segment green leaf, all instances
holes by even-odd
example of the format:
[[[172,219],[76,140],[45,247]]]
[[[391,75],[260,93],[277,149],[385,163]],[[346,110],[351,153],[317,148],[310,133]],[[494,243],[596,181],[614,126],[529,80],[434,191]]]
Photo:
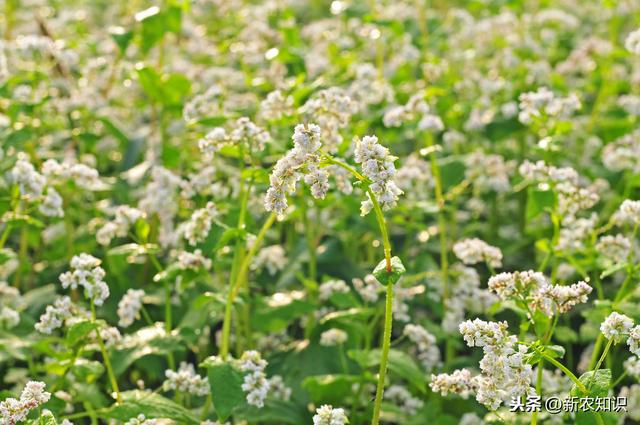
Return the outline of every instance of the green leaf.
[[[526,219],[529,221],[533,219],[543,212],[553,209],[555,201],[555,193],[550,190],[542,190],[536,189],[530,186],[527,192]]]
[[[193,414],[180,405],[158,394],[137,390],[122,392],[121,394],[123,402],[112,406],[107,412],[105,416],[110,419],[125,421],[140,414],[144,414],[146,418],[160,418],[171,419],[181,424],[191,424],[198,425],[200,422]]]
[[[152,355],[163,356],[173,352],[184,351],[184,346],[179,337],[174,334],[167,335],[159,332],[154,325],[142,328],[132,335],[130,342],[123,347],[111,351],[111,360],[113,365],[114,373],[118,376],[127,371],[134,362],[146,356]]]
[[[281,293],[267,298],[261,301],[262,305],[258,306],[252,313],[251,318],[252,327],[257,330],[268,332],[277,332],[284,329],[294,320],[316,309],[316,305],[301,299],[296,299],[291,295],[284,295]],[[284,298],[282,297],[289,297],[288,299]]]
[[[610,369],[599,369],[601,370],[587,372],[580,376],[579,380],[588,390],[588,394],[585,394],[577,388],[575,383],[570,392],[571,397],[590,397],[595,398],[608,396],[611,383],[612,374]],[[594,411],[576,411],[575,425],[597,425]],[[618,414],[611,412],[600,412],[600,415],[606,425],[613,425],[618,423]]]
[[[313,402],[317,404],[324,403],[337,405],[343,399],[353,394],[352,388],[353,384],[360,381],[360,377],[355,375],[335,374],[326,375],[309,376],[304,379],[302,386],[310,395]]]
[[[387,271],[387,265],[386,260],[382,260],[375,268],[372,274],[381,284],[385,286],[390,284],[394,284],[398,282],[402,275],[405,274],[406,270],[402,262],[399,257],[395,256],[391,258],[391,271]]]
[[[128,31],[124,28],[120,26],[115,26],[108,29],[111,36],[118,46],[121,53],[124,53],[131,41],[134,35],[133,31]]]
[[[137,237],[143,242],[147,242],[150,231],[150,226],[145,219],[138,219],[135,224],[135,229]]]
[[[570,396],[581,397],[587,396],[596,397],[606,397],[610,388],[612,374],[610,369],[600,369],[596,371],[589,371],[580,376],[579,381],[589,390],[588,394],[585,394],[574,384],[570,392]]]
[[[66,346],[72,347],[76,345],[87,336],[91,332],[98,328],[98,324],[95,322],[85,320],[73,324],[69,328],[67,332],[66,339]]]
[[[440,167],[443,190],[445,192],[449,189],[457,185],[463,181],[465,176],[465,165],[462,161],[454,160],[452,161],[442,161]]]
[[[236,415],[239,419],[243,419],[250,423],[260,423],[289,424],[296,425],[310,423],[310,416],[304,408],[290,401],[276,400],[268,400],[262,408],[258,408],[253,406],[247,405],[239,410]]]
[[[70,369],[72,373],[80,382],[84,382],[89,383],[96,381],[104,372],[105,368],[101,362],[95,361],[90,361],[82,359],[77,361]]]
[[[426,392],[426,386],[425,373],[418,366],[410,355],[398,350],[392,349],[389,351],[388,366],[390,372],[406,380],[412,384],[422,392]],[[370,368],[379,366],[381,355],[381,349],[375,349],[370,351],[360,350],[350,350],[347,354],[364,368]]]
[[[163,38],[164,34],[170,32],[179,33],[181,26],[182,8],[172,5],[165,10],[161,10],[156,6],[152,7],[140,12],[135,15],[137,21],[140,22],[140,45],[142,52],[146,54],[155,44]]]
[[[114,256],[138,256],[150,254],[154,254],[159,252],[159,247],[155,244],[141,244],[131,243],[112,248],[107,252],[107,255]]]
[[[235,369],[228,363],[220,361],[213,364],[207,364],[208,376],[214,408],[220,421],[224,422],[231,414],[234,409],[245,404],[246,404],[245,394],[241,387],[243,382],[243,377],[241,373]]]

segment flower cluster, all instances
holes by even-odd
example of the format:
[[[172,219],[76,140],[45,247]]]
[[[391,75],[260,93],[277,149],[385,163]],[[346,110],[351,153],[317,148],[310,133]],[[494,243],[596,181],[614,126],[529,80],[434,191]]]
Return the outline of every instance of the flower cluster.
[[[246,351],[237,362],[241,371],[246,373],[242,386],[243,390],[246,394],[247,403],[260,408],[264,407],[264,401],[270,389],[270,383],[264,371],[268,363],[261,357],[260,352],[254,351]]]
[[[8,285],[7,282],[0,281],[0,328],[10,329],[18,325],[20,321],[20,315],[19,311],[24,307],[24,302],[20,294],[19,290]]]
[[[75,289],[82,286],[86,297],[97,305],[102,305],[104,301],[109,295],[109,288],[103,280],[105,276],[105,271],[100,267],[101,261],[87,253],[83,253],[75,256],[71,259],[70,265],[73,271],[66,272],[58,276],[63,288],[68,288]]]
[[[531,384],[532,372],[531,365],[525,363],[525,357],[527,350],[526,346],[518,344],[515,336],[509,335],[507,330],[508,326],[506,322],[488,322],[478,319],[472,321],[466,321],[460,324],[460,332],[469,347],[483,347],[484,356],[480,363],[481,374],[477,379],[477,386],[476,397],[477,401],[485,405],[492,410],[496,409],[504,402],[516,397],[536,394]]]
[[[322,129],[322,137],[326,145],[327,151],[332,153],[336,151],[343,139],[339,132],[340,129],[348,124],[351,117],[357,110],[357,104],[341,88],[335,87],[317,92],[299,109],[300,113],[313,120],[319,125],[318,130]]]
[[[263,248],[259,251],[251,265],[252,270],[258,270],[265,267],[270,275],[274,275],[279,271],[284,269],[288,261],[285,250],[282,246],[277,244]]]
[[[427,371],[430,371],[439,365],[441,356],[436,342],[436,338],[422,326],[413,324],[408,324],[404,326],[403,335],[407,336],[416,346],[417,356]]]
[[[126,327],[130,326],[139,316],[140,311],[143,307],[142,302],[142,298],[146,295],[144,290],[129,289],[125,295],[122,298],[118,304],[118,308],[117,312],[119,319],[119,326]]]
[[[626,49],[630,52],[636,55],[640,55],[640,28],[628,34],[625,40],[624,44]]]
[[[322,145],[320,141],[320,126],[313,124],[298,124],[295,128],[293,136],[294,148],[288,151],[286,155],[278,160],[270,176],[270,185],[264,200],[265,209],[280,214],[284,213],[288,205],[286,195],[293,194],[296,190],[297,183],[305,175],[302,169],[307,168],[309,179],[315,187],[311,191],[316,198],[324,198],[328,185],[328,173],[319,167],[320,156],[319,151]]]
[[[182,230],[185,238],[186,238],[190,245],[194,246],[201,242],[203,242],[209,234],[214,218],[219,214],[213,202],[208,202],[205,208],[201,208],[194,211],[189,220],[183,224]]]
[[[154,419],[148,419],[144,414],[140,414],[135,417],[131,418],[124,423],[124,425],[156,425],[158,424],[158,420]]]
[[[186,251],[179,251],[177,258],[178,262],[178,266],[183,270],[191,269],[192,270],[197,270],[202,268],[206,270],[210,269],[212,264],[211,259],[207,258],[202,254],[202,250],[196,249],[193,253]]]
[[[212,159],[215,152],[219,151],[222,147],[230,145],[238,145],[242,144],[243,148],[246,148],[256,152],[264,150],[265,145],[271,138],[268,131],[252,122],[248,117],[241,117],[233,123],[229,131],[223,127],[215,127],[202,138],[198,142],[198,146],[206,159]]]
[[[93,190],[104,188],[99,178],[99,174],[97,170],[87,165],[76,162],[65,161],[60,163],[53,159],[49,159],[42,164],[42,172],[49,182],[73,181],[78,186],[84,189]]]
[[[26,383],[19,399],[11,398],[7,398],[0,403],[0,424],[5,425],[13,425],[18,422],[25,420],[30,411],[49,401],[51,394],[45,391],[45,383],[36,381],[30,381]]]
[[[320,408],[316,409],[316,413],[313,417],[313,425],[345,425],[349,422],[344,410],[345,409],[339,408],[334,408],[330,405],[322,405]]]
[[[36,171],[34,166],[26,159],[18,159],[11,171],[11,176],[14,183],[18,185],[21,194],[27,201],[32,202],[40,201],[39,210],[44,216],[53,217],[64,217],[62,197],[51,185],[47,186],[47,179],[42,175]]]
[[[116,208],[114,214],[115,215],[114,220],[106,222],[96,233],[96,240],[102,245],[109,245],[114,238],[119,237],[125,237],[138,220],[145,218],[145,213],[136,208],[125,205],[121,205]]]
[[[542,116],[566,118],[582,107],[579,99],[575,94],[571,94],[567,97],[561,97],[557,96],[546,87],[540,87],[537,91],[533,92],[522,93],[519,97],[520,106],[519,120],[524,124],[530,124]]]
[[[397,158],[391,155],[388,149],[380,144],[376,136],[366,136],[361,139],[357,138],[355,141],[354,158],[356,163],[360,164],[363,174],[372,182],[369,187],[384,210],[390,209],[396,205],[399,197],[403,192],[395,183],[394,178],[396,171],[394,162]],[[362,202],[361,207],[361,215],[365,215],[369,213],[373,207],[373,204],[369,194],[367,194],[368,199]]]
[[[472,376],[470,371],[466,369],[457,369],[450,374],[444,373],[436,375],[432,374],[431,377],[430,388],[435,392],[437,392],[444,396],[450,393],[452,394],[456,394],[466,399],[477,390],[478,381]]]
[[[636,201],[627,199],[623,201],[618,210],[615,216],[616,221],[619,223],[628,223],[636,226],[640,225],[640,201]]]
[[[319,288],[319,299],[325,301],[331,298],[332,294],[342,293],[346,293],[351,292],[345,281],[337,279],[333,280],[329,280],[321,284]]]
[[[348,335],[344,330],[338,329],[333,328],[323,332],[320,337],[320,345],[325,346],[335,346],[344,344],[348,339]]]
[[[613,311],[604,321],[600,326],[600,330],[606,339],[614,341],[612,342],[616,344],[621,342],[626,338],[628,338],[628,344],[630,345],[631,351],[635,353],[636,351],[640,352],[638,349],[638,344],[640,333],[640,327],[633,328],[633,320],[627,316]],[[635,331],[633,336],[631,335],[632,327]]]
[[[167,370],[165,372],[166,379],[163,384],[163,387],[165,391],[171,390],[190,394],[198,396],[203,396],[208,394],[210,390],[208,379],[196,374],[195,369],[193,365],[182,361],[177,371]]]
[[[492,267],[502,267],[502,253],[499,248],[492,246],[477,238],[472,238],[470,239],[466,239],[456,242],[453,247],[454,254],[465,264],[470,265],[484,262]]]
[[[63,325],[65,321],[73,316],[74,307],[69,297],[65,296],[56,300],[53,304],[46,307],[44,314],[41,315],[39,322],[35,324],[35,329],[40,332],[46,334],[51,334],[54,330],[59,328]]]
[[[392,402],[397,405],[410,416],[416,415],[416,414],[424,405],[423,401],[418,398],[413,397],[409,391],[405,387],[398,385],[392,385],[384,391],[384,398]]]
[[[527,308],[533,311],[538,310],[549,316],[558,313],[565,313],[578,304],[587,302],[588,295],[592,292],[592,287],[583,281],[567,286],[550,284],[542,273],[529,270],[521,272],[501,273],[490,278],[488,283],[489,289],[496,293],[502,300],[513,300],[517,302],[523,302]]]

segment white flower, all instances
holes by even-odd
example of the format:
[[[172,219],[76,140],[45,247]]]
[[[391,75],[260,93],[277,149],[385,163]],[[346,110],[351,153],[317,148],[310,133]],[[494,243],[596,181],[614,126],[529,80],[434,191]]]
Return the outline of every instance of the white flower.
[[[319,288],[319,300],[325,301],[329,299],[335,293],[342,293],[344,294],[349,293],[350,290],[345,281],[336,279],[327,281],[321,284]]]
[[[7,398],[0,403],[0,425],[13,425],[26,419],[30,411],[49,401],[51,394],[45,391],[45,383],[37,381],[28,381],[23,390],[19,399],[11,398]]]
[[[240,370],[247,373],[244,377],[242,388],[246,395],[246,399],[248,403],[259,408],[263,407],[270,388],[270,383],[264,371],[267,365],[266,361],[262,359],[260,353],[256,351],[245,351],[238,361]]]
[[[11,176],[15,184],[19,185],[21,194],[24,196],[32,199],[39,198],[42,194],[46,181],[44,177],[36,171],[33,165],[25,159],[19,159],[15,164],[11,172]]]
[[[624,262],[627,258],[632,246],[631,240],[622,234],[618,234],[614,236],[610,235],[601,236],[595,246],[598,252],[605,257],[615,262]]]
[[[205,208],[195,210],[190,219],[183,226],[183,232],[190,245],[194,246],[206,239],[211,229],[213,220],[218,214],[218,212],[213,202],[208,202]]]
[[[627,342],[629,346],[630,351],[637,356],[640,356],[640,325],[633,327],[629,332],[629,336]]]
[[[15,310],[9,307],[0,305],[0,327],[5,327],[3,328],[9,329],[14,327],[18,325],[20,321],[20,317],[19,313]]]
[[[635,225],[640,225],[640,201],[636,201],[627,199],[623,201],[619,208],[619,209],[615,216],[617,222],[622,223],[629,223]]]
[[[224,145],[230,143],[225,129],[221,127],[215,127],[202,138],[198,142],[198,146],[200,150],[206,159],[212,159],[215,153]]]
[[[345,414],[344,409],[340,408],[334,408],[330,405],[322,405],[321,407],[316,409],[316,413],[313,417],[313,425],[344,425],[348,423],[348,419]]]
[[[269,380],[270,392],[272,397],[286,401],[290,399],[292,393],[292,389],[286,386],[283,379],[281,375],[273,375]]]
[[[321,333],[320,341],[320,345],[327,346],[334,346],[344,344],[348,338],[348,334],[344,331],[340,329],[334,329],[330,329]]]
[[[139,414],[138,416],[131,418],[123,424],[126,425],[155,425],[159,422],[155,419],[147,419],[144,414]]]
[[[514,397],[536,394],[531,384],[533,374],[531,365],[526,363],[525,358],[527,351],[527,346],[517,344],[517,338],[508,334],[506,322],[486,322],[479,319],[472,321],[467,321],[460,324],[460,331],[469,347],[477,346],[483,348],[484,356],[480,363],[481,374],[477,379],[476,400],[494,411],[504,402]]]
[[[293,194],[296,190],[297,183],[304,175],[303,170],[306,166],[310,173],[317,172],[309,180],[310,184],[315,185],[314,194],[323,197],[326,190],[326,174],[318,172],[319,157],[318,152],[321,146],[320,137],[320,127],[314,124],[303,125],[299,124],[295,127],[293,136],[294,148],[288,151],[286,155],[278,160],[270,176],[270,186],[265,196],[264,203],[266,211],[273,211],[280,215],[284,213],[288,205],[286,195]]]
[[[212,264],[212,260],[205,257],[200,249],[197,249],[192,253],[185,251],[181,251],[178,255],[178,264],[181,269],[186,270],[186,269],[197,270],[201,268],[208,270],[210,269]]]
[[[365,301],[370,303],[374,303],[378,300],[379,296],[382,286],[373,275],[369,274],[365,276],[364,280],[357,278],[352,279],[352,284],[356,290]]]
[[[142,299],[145,295],[145,291],[141,290],[129,289],[119,302],[117,312],[119,319],[119,326],[124,327],[130,326],[139,315],[140,311],[142,308]]]
[[[432,391],[437,392],[444,396],[450,393],[458,395],[466,399],[470,395],[474,393],[476,389],[475,385],[475,381],[472,376],[470,371],[466,369],[459,369],[450,374],[444,373],[436,375],[431,375],[430,387]]]
[[[63,204],[62,198],[54,188],[50,187],[47,190],[46,194],[42,201],[41,205],[39,207],[39,211],[44,215],[50,217],[64,217],[64,212],[62,208]]]
[[[260,116],[267,120],[277,120],[285,116],[290,116],[293,112],[293,106],[294,100],[292,96],[284,96],[280,90],[276,90],[269,93],[260,105]]]
[[[262,248],[255,257],[251,266],[252,270],[257,270],[266,267],[270,275],[274,275],[279,271],[284,269],[288,261],[285,250],[281,245],[273,245]]]
[[[84,287],[85,296],[99,306],[103,304],[104,300],[109,296],[109,289],[107,285],[103,280],[106,273],[100,266],[101,262],[100,260],[86,253],[82,253],[73,257],[70,263],[72,271],[61,274],[59,279],[64,289],[68,288],[75,289],[78,287]]]
[[[380,144],[376,136],[365,136],[361,139],[355,139],[354,159],[356,163],[360,164],[363,174],[372,182],[369,187],[384,210],[388,210],[396,205],[399,196],[404,192],[398,187],[393,179],[396,173],[394,162],[397,158],[391,155],[388,149]],[[361,215],[366,215],[374,207],[370,198],[362,202],[361,209]],[[366,196],[369,198],[369,192]]]
[[[403,411],[412,416],[416,414],[424,405],[423,401],[418,398],[413,397],[409,391],[405,387],[398,385],[392,385],[384,391],[384,398],[398,405]]]
[[[628,34],[625,40],[624,44],[626,49],[633,54],[640,55],[640,28]]]
[[[172,390],[187,393],[198,396],[202,396],[206,395],[211,391],[207,377],[203,378],[197,374],[196,374],[194,366],[185,362],[181,362],[178,371],[168,370],[165,371],[165,375],[167,379],[163,384],[163,388],[166,390]]]
[[[499,248],[492,246],[477,238],[463,239],[454,244],[453,249],[455,255],[465,264],[469,265],[476,264],[480,262],[485,262],[492,267],[502,267],[502,253]]]
[[[434,133],[442,131],[444,129],[444,125],[440,117],[436,115],[432,114],[426,114],[418,123],[418,128],[421,130]]]
[[[41,315],[39,322],[35,324],[35,329],[40,332],[46,334],[51,334],[56,329],[62,326],[65,320],[69,319],[72,315],[72,304],[69,297],[65,296],[56,300],[53,305],[47,306],[44,314]]]
[[[626,336],[628,336],[633,326],[633,320],[627,316],[613,311],[604,321],[600,326],[600,330],[607,340],[613,340],[614,344],[620,343]],[[631,346],[633,342],[629,344]]]
[[[630,356],[624,363],[624,369],[628,374],[636,379],[640,378],[640,358],[636,356]],[[631,338],[629,338],[628,343],[631,343]],[[635,341],[636,348],[637,350],[637,341]],[[633,334],[633,329],[632,332]]]

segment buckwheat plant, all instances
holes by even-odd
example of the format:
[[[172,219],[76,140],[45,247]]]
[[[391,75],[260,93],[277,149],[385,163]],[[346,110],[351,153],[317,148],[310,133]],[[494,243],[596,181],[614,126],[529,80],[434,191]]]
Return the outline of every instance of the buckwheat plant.
[[[608,425],[640,422],[640,233],[640,2],[636,0],[454,1],[373,0],[183,1],[5,1],[0,12],[0,425],[111,424],[375,425],[392,424]]]

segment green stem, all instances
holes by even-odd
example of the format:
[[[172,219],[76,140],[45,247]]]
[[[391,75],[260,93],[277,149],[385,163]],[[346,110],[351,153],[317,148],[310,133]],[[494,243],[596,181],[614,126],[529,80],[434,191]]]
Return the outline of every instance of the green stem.
[[[544,366],[544,360],[540,360],[538,364],[537,376],[536,385],[536,392],[538,396],[542,396],[542,378]],[[537,424],[537,420],[538,412],[534,410],[532,414],[531,421],[531,425],[535,425]]]
[[[393,308],[393,285],[388,283],[386,290],[385,316],[384,327],[384,334],[382,344],[382,349],[379,373],[378,378],[374,408],[372,421],[372,425],[378,425],[385,382],[391,337]]]
[[[598,358],[598,356],[600,352],[600,347],[601,347],[604,340],[604,336],[600,333],[597,338],[595,342],[590,361],[588,366],[588,370],[592,370],[594,367]]]
[[[434,180],[434,191],[438,208],[438,228],[440,247],[440,267],[442,286],[442,299],[443,309],[447,310],[447,305],[449,297],[449,273],[448,256],[447,233],[447,221],[445,209],[445,202],[441,174],[437,161],[435,149],[431,149],[431,153],[429,155],[431,170]],[[448,368],[455,354],[451,338],[447,338],[445,345],[445,369]],[[434,144],[432,133],[427,133],[425,138],[427,148],[433,148]]]
[[[611,389],[615,388],[618,384],[622,382],[624,378],[628,375],[628,372],[625,370],[610,386],[609,388]]]
[[[386,378],[388,358],[391,343],[391,339],[393,316],[393,284],[387,284],[385,306],[384,329],[383,336],[381,357],[372,422],[372,425],[378,425]],[[382,210],[375,196],[368,186],[367,191],[371,200],[378,222],[382,236],[387,272],[392,273],[391,258],[391,247],[386,224]]]
[[[588,390],[582,382],[566,367],[555,359],[545,354],[544,352],[536,350],[540,355],[552,364],[560,369],[565,375],[571,379],[579,390],[584,394],[589,394]],[[596,423],[599,425],[605,425],[604,421],[601,416],[599,412],[593,411]]]
[[[117,382],[111,363],[110,359],[108,354],[102,337],[100,333],[99,329],[96,329],[97,340],[101,351],[107,372],[113,392],[115,392],[117,402],[119,403],[123,402],[121,396]],[[90,303],[91,313],[91,319],[93,323],[96,323],[96,313],[93,298]]]
[[[11,225],[7,223],[0,237],[0,248],[1,250],[4,246],[7,240],[11,230]]]
[[[226,302],[223,322],[221,346],[220,349],[220,356],[225,360],[229,352],[229,344],[231,317],[233,303],[241,286],[244,281],[253,258],[260,246],[267,232],[277,218],[276,214],[272,213],[262,226],[251,248],[241,263],[236,280],[229,290]]]
[[[165,303],[164,305],[165,309],[164,313],[165,323],[165,332],[169,335],[172,331],[172,319],[171,296],[171,287],[169,281],[165,279],[164,281],[165,299]],[[149,259],[154,266],[158,272],[162,272],[163,268],[155,256],[149,254]],[[167,360],[169,368],[173,370],[175,369],[175,360],[172,352],[167,353]],[[148,315],[144,318],[152,323]],[[144,306],[143,308],[143,314],[145,314]]]
[[[593,370],[593,373],[592,380],[590,380],[590,386],[593,382],[593,379],[600,368],[610,349],[613,344],[614,340],[610,339],[605,347],[605,348],[603,352]]]

